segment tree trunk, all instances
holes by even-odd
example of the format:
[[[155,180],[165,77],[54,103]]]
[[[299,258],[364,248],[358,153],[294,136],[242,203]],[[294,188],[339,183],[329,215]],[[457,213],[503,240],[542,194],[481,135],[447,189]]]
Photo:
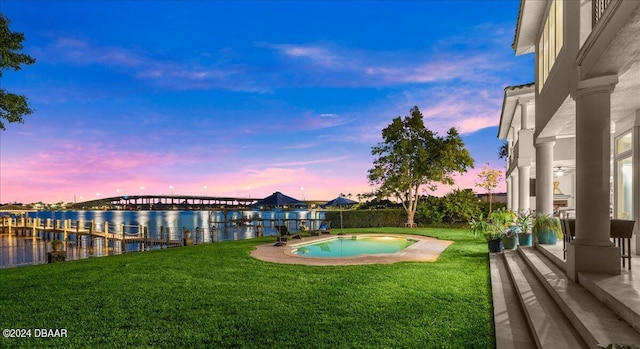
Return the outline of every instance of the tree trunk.
[[[412,227],[414,223],[415,211],[411,212],[410,210],[407,210],[407,223],[406,223],[408,227]]]
[[[416,185],[413,189],[413,191],[412,192],[410,188],[409,202],[407,206],[408,207],[405,207],[407,214],[407,219],[406,226],[409,227],[413,227],[414,225],[415,214],[417,209],[418,197],[419,189],[420,185]]]
[[[492,194],[490,190],[489,192],[489,215],[491,214],[492,210]]]

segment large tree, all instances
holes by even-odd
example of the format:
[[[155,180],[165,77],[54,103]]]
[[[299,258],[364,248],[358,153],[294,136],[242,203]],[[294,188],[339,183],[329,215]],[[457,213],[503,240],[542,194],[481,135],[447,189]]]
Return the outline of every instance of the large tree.
[[[24,34],[17,32],[12,32],[9,28],[10,21],[0,12],[0,80],[4,71],[8,69],[12,69],[16,71],[20,70],[22,65],[27,65],[35,63],[35,59],[26,54],[22,53],[23,47]],[[29,108],[26,96],[10,93],[0,85],[0,130],[5,130],[4,120],[10,123],[16,122],[23,123],[23,116],[33,113],[33,110]]]
[[[378,187],[376,193],[378,197],[389,197],[400,201],[407,212],[407,224],[413,225],[420,191],[423,186],[427,186],[431,190],[435,190],[438,183],[445,184],[453,184],[453,174],[466,172],[468,167],[473,167],[473,161],[456,129],[451,127],[446,136],[441,136],[425,127],[422,115],[417,105],[410,110],[410,116],[400,117],[395,118],[382,132],[383,141],[376,146],[372,147],[372,155],[376,157],[373,163],[374,167],[368,171],[368,178],[371,184]]]

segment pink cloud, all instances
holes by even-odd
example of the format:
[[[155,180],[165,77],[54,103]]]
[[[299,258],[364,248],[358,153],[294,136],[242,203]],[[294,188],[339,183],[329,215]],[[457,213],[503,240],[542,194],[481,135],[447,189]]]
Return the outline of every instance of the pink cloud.
[[[172,174],[175,170],[164,170],[156,164],[166,161],[178,161],[170,156],[127,153],[125,157],[114,158],[105,164],[97,159],[105,154],[84,158],[80,155],[63,156],[56,152],[49,154],[40,154],[31,160],[21,162],[12,158],[2,170],[2,201],[32,202],[41,200],[45,202],[72,201],[81,201],[110,196],[148,194],[168,195],[172,192],[185,195],[202,195],[263,198],[276,191],[301,199],[314,200],[329,200],[342,193],[355,195],[372,191],[366,178],[366,170],[370,165],[341,158],[282,164],[265,168],[245,167],[235,171],[208,173],[200,171],[184,173],[180,176]],[[454,188],[471,188],[478,192],[476,186],[478,169],[471,169],[468,173],[457,176],[455,186],[441,186],[430,195],[445,195]],[[77,161],[75,167],[61,160]],[[495,192],[504,191],[504,182]],[[34,169],[39,174],[33,177]]]
[[[458,131],[462,134],[468,134],[488,127],[492,127],[497,125],[496,116],[474,116],[457,121],[454,125]]]
[[[392,66],[372,66],[364,68],[364,72],[370,76],[375,77],[386,84],[395,83],[425,83],[452,80],[452,79],[475,80],[478,78],[478,71],[487,68],[487,64],[483,64],[484,59],[476,57],[447,57],[447,58],[417,65],[409,64],[396,64]]]
[[[406,115],[413,106],[418,105],[424,117],[426,127],[440,133],[446,132],[449,128],[454,127],[462,134],[469,134],[487,127],[497,126],[502,103],[501,96],[497,92],[492,94],[485,89],[479,89],[455,87],[445,88],[440,88],[407,90],[398,96],[394,96],[396,108],[407,110],[401,115]]]
[[[61,146],[51,145],[49,149],[23,157],[17,157],[10,155],[3,156],[2,179],[2,201],[71,201],[73,195],[92,195],[98,192],[102,193],[115,192],[117,188],[132,190],[139,187],[141,183],[149,182],[153,175],[154,168],[158,168],[158,164],[170,165],[175,162],[176,157],[171,154],[147,153],[140,151],[117,150],[98,143],[79,144],[67,143]],[[133,186],[133,181],[138,182]]]
[[[328,200],[336,196],[341,192],[357,194],[370,190],[366,181],[362,176],[349,174],[333,175],[319,172],[315,169],[306,167],[271,167],[260,169],[247,169],[231,172],[218,173],[213,176],[194,176],[183,182],[178,182],[174,185],[176,190],[182,194],[204,195],[205,191],[204,186],[208,195],[221,196],[261,198],[265,197],[276,191],[280,191],[295,198],[313,200]]]

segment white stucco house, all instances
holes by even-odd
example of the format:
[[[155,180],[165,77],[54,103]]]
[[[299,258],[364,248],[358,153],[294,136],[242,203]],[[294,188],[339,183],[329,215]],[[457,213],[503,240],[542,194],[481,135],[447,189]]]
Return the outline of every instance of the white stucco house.
[[[530,210],[540,214],[566,214],[576,217],[576,238],[567,249],[567,274],[576,282],[579,271],[620,274],[620,250],[609,240],[610,218],[636,220],[636,234],[640,225],[640,0],[521,0],[513,47],[516,55],[535,54],[535,82],[523,85],[506,87],[498,136],[508,142],[507,179],[508,207],[516,212]],[[640,240],[635,239],[635,252],[640,251]]]

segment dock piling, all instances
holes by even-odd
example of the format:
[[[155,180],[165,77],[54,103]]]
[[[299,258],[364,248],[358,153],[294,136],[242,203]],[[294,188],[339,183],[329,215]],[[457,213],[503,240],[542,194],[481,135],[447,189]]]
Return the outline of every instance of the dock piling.
[[[104,223],[104,251],[105,255],[108,255],[109,251],[109,224],[106,220]]]

